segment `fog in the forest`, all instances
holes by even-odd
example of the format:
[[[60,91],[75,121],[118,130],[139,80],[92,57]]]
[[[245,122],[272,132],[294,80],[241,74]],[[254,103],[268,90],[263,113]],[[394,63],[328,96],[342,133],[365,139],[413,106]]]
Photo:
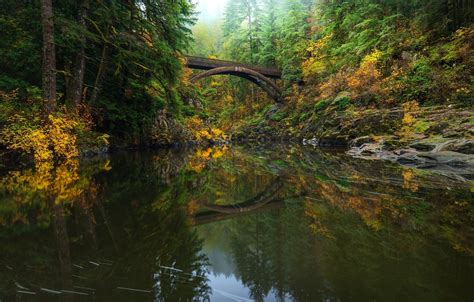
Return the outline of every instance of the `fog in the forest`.
[[[198,17],[200,21],[212,21],[223,17],[225,6],[228,0],[196,0],[193,2],[197,4]]]

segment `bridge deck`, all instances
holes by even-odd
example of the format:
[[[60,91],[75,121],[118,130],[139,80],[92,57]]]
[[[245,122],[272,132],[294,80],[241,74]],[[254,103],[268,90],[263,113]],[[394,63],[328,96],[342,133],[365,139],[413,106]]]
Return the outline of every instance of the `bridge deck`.
[[[277,79],[281,78],[281,72],[276,68],[259,66],[223,60],[203,58],[199,57],[190,56],[186,56],[186,66],[193,69],[205,70],[209,70],[220,67],[227,67],[229,66],[242,67],[253,70],[265,76],[270,78]]]

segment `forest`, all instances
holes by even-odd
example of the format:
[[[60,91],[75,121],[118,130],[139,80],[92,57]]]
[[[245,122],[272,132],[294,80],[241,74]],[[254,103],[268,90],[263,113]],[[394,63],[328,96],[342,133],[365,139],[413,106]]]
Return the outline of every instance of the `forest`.
[[[358,137],[367,137],[375,144],[383,138],[391,144],[419,143],[426,146],[453,136],[471,140],[473,133],[473,5],[470,1],[456,0],[404,1],[353,0],[243,0],[227,2],[223,18],[211,21],[197,20],[195,4],[188,1],[111,1],[93,0],[71,1],[24,1],[4,0],[0,5],[0,30],[3,38],[0,42],[0,146],[9,153],[22,154],[37,161],[64,159],[115,148],[219,143],[238,140],[264,141],[293,139],[344,146]],[[255,85],[236,77],[218,76],[195,83],[188,81],[194,71],[185,67],[185,54],[279,68],[283,76],[276,82],[283,92],[283,102],[277,104]],[[472,144],[456,147],[472,150]]]
[[[473,301],[472,277],[474,270],[474,1],[470,0],[10,0],[0,0],[0,276],[0,301],[458,301]]]

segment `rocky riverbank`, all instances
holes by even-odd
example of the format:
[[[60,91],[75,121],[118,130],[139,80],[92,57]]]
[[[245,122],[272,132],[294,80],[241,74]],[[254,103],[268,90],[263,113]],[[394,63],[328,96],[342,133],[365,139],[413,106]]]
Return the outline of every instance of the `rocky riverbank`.
[[[267,111],[260,122],[254,125],[247,125],[237,130],[233,138],[238,140],[263,141],[274,140],[299,141],[306,145],[321,146],[335,146],[347,148],[347,154],[352,156],[369,160],[386,160],[417,168],[434,170],[457,177],[470,180],[474,179],[474,111],[472,107],[437,106],[439,107],[404,108],[381,109],[371,108],[361,109],[351,108],[344,99],[337,99],[331,102],[306,110],[290,113],[286,106],[274,106]],[[274,117],[284,117],[279,119]]]

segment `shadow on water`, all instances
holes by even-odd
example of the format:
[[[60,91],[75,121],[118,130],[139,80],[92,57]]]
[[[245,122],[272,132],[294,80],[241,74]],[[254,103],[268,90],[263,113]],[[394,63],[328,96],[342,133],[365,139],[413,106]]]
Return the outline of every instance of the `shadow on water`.
[[[349,158],[343,154],[293,146],[273,146],[269,148],[219,147],[193,150],[119,153],[107,158],[96,158],[65,167],[57,167],[53,174],[30,170],[0,172],[0,301],[10,301],[286,301],[471,301],[474,297],[471,281],[474,271],[474,226],[473,184],[419,170],[405,168],[390,164]]]

